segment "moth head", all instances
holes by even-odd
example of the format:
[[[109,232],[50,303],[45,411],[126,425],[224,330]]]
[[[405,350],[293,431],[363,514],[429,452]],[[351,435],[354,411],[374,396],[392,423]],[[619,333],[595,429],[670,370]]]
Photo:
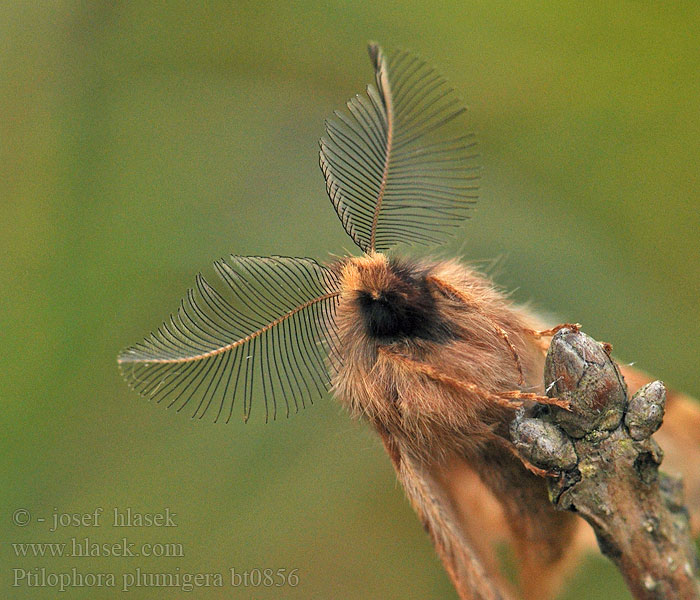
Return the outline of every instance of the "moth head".
[[[412,340],[422,340],[439,341],[448,330],[440,316],[431,287],[427,281],[427,269],[418,263],[390,258],[383,254],[375,253],[359,257],[349,258],[342,267],[341,284],[344,300],[356,316],[357,327],[367,338],[382,343]]]

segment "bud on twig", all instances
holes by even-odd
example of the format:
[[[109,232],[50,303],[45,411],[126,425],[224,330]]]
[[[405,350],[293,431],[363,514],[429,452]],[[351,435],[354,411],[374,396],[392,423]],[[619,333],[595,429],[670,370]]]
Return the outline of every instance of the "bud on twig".
[[[549,470],[554,476],[549,480],[550,498],[556,509],[576,511],[593,527],[601,549],[618,567],[635,598],[639,600],[700,599],[699,563],[689,529],[687,513],[682,504],[682,483],[657,471],[664,454],[651,436],[662,424],[665,401],[665,387],[657,381],[643,387],[628,401],[627,388],[617,366],[610,357],[608,348],[580,332],[562,328],[552,339],[545,366],[545,384],[550,396],[570,400],[570,412],[554,406],[540,417],[518,414],[511,428],[512,439],[521,454],[536,466]]]

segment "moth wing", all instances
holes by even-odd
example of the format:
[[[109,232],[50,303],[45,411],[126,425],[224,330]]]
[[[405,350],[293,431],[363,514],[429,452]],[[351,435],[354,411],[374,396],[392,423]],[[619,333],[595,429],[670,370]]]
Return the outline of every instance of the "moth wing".
[[[326,122],[326,136],[320,140],[320,165],[324,174],[328,194],[347,233],[364,252],[383,251],[400,242],[437,244],[466,217],[476,200],[477,180],[473,135],[467,133],[462,121],[465,110],[454,92],[440,75],[420,59],[402,51],[387,53],[375,44],[370,44],[369,51],[375,71],[376,86],[368,85],[366,95],[358,95],[347,102],[349,114],[337,112],[336,117]]]
[[[266,421],[275,418],[282,411],[287,415],[324,394],[328,383],[327,354],[334,360],[335,312],[339,296],[337,275],[311,259],[282,257],[232,257],[214,262],[219,284],[213,286],[200,274],[175,313],[147,338],[120,353],[118,360],[122,374],[131,387],[142,395],[180,411],[187,409],[194,419],[214,413],[214,421],[232,419],[235,398],[240,397],[242,419],[248,421],[254,398],[262,396]]]
[[[406,494],[420,518],[461,598],[509,598],[518,597],[501,572],[497,550],[505,542],[510,542],[517,558],[523,598],[542,600],[553,597],[588,543],[590,528],[573,514],[555,511],[549,501],[545,482],[522,467],[519,461],[501,449],[484,450],[484,454],[474,466],[460,456],[443,463],[426,464],[415,458],[387,432],[379,432]]]
[[[430,537],[460,598],[474,600],[505,600],[515,596],[509,583],[501,576],[495,551],[495,542],[504,540],[508,533],[501,507],[475,473],[463,461],[447,466],[428,465],[416,458],[387,430],[379,429],[380,436],[395,469],[399,480],[410,502]]]
[[[461,599],[487,600],[507,599],[515,596],[510,586],[503,578],[498,569],[494,548],[483,534],[484,523],[480,523],[480,531],[470,530],[461,517],[460,507],[455,504],[453,492],[438,469],[432,469],[414,459],[408,453],[397,451],[394,465],[405,492],[429,535]]]

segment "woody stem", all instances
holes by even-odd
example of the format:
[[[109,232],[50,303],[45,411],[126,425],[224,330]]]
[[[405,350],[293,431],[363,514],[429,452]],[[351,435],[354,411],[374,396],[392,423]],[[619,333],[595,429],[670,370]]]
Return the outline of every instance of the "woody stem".
[[[690,532],[687,513],[682,501],[682,482],[657,471],[664,454],[651,436],[662,423],[666,389],[660,381],[648,384],[629,399],[623,378],[604,346],[578,331],[563,328],[552,340],[545,365],[545,384],[550,394],[570,400],[571,412],[552,406],[548,415],[530,417],[521,412],[513,423],[511,433],[517,449],[535,465],[558,473],[558,477],[549,480],[550,497],[556,509],[575,511],[592,526],[602,552],[612,560],[620,571],[635,599],[642,600],[700,599],[700,567]]]

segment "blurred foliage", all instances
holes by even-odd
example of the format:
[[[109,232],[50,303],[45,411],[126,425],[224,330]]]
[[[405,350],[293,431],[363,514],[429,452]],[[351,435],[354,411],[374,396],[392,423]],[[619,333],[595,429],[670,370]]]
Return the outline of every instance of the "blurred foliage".
[[[2,402],[1,586],[11,586],[11,568],[126,572],[134,570],[204,572],[268,568],[300,569],[297,589],[198,589],[195,597],[320,598],[455,598],[450,584],[397,484],[379,443],[364,425],[352,423],[330,399],[283,423],[218,426],[194,422],[146,403],[123,386],[114,363],[117,351],[157,326],[206,264],[229,253],[306,255],[320,259],[353,248],[330,208],[317,165],[317,144],[325,118],[372,79],[364,45],[370,39],[419,52],[444,73],[469,105],[484,167],[480,208],[460,239],[441,251],[484,263],[501,286],[560,319],[580,321],[588,333],[614,344],[617,355],[696,395],[700,394],[697,345],[700,334],[699,69],[700,9],[697,2],[521,2],[457,1],[440,4],[417,0],[385,3],[313,2],[156,3],[6,2],[0,10],[0,172],[2,279],[0,325],[4,344],[0,388]],[[51,520],[54,511],[89,512],[99,505],[153,512],[166,507],[177,513],[177,530],[129,530],[130,542],[182,542],[185,558],[18,559],[8,542],[59,541],[87,535],[102,543],[121,539],[120,530],[75,528],[53,533],[35,521],[23,529],[13,526],[9,517],[18,506]],[[594,556],[565,595],[566,600],[628,598],[620,580],[605,560]],[[66,598],[114,598],[112,589],[74,588]],[[53,589],[11,588],[13,598],[55,597]],[[177,590],[138,588],[131,599],[179,596]]]

